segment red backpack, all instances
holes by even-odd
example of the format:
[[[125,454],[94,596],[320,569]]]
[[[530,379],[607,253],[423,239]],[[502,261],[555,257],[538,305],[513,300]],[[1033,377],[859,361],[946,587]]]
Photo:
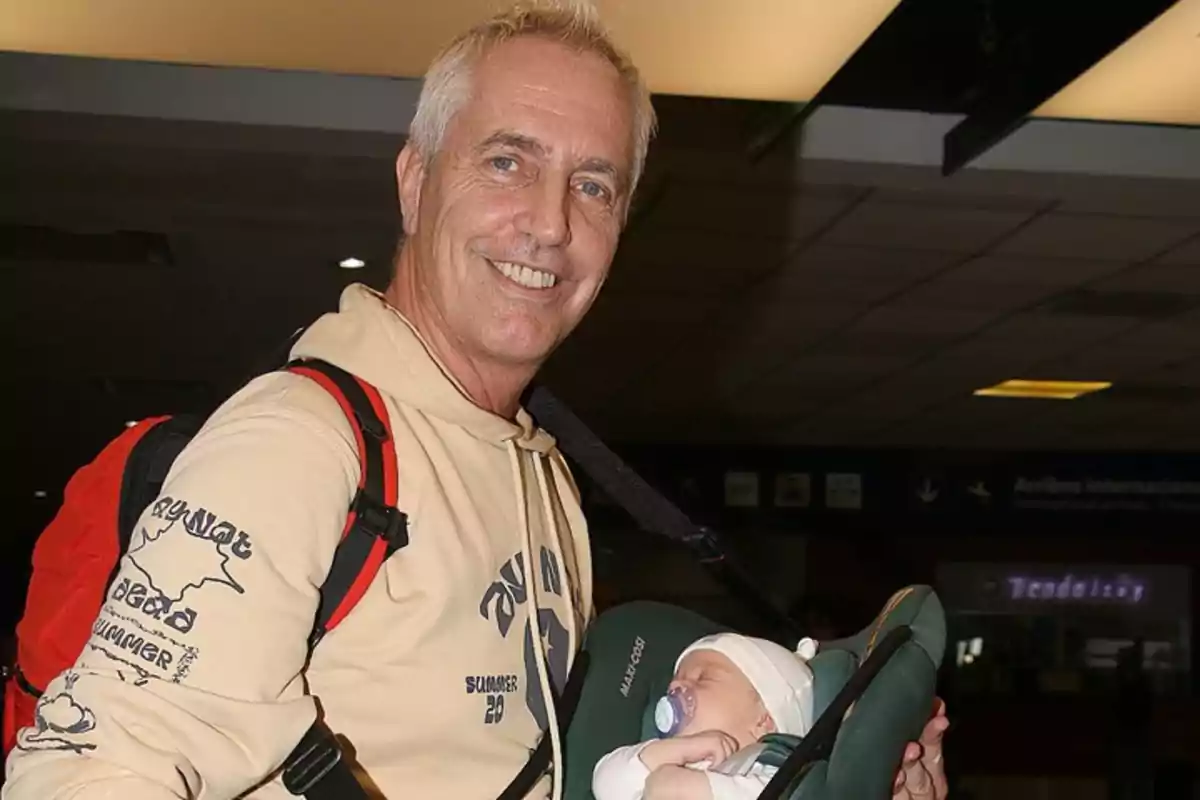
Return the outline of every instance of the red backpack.
[[[145,418],[112,441],[92,462],[77,471],[66,487],[61,508],[37,541],[25,610],[17,628],[17,659],[4,694],[3,754],[14,748],[19,728],[42,725],[36,713],[37,700],[46,686],[74,663],[86,645],[142,511],[155,500],[174,460],[199,429],[202,420],[187,415]],[[320,590],[320,601],[310,640],[310,646],[340,623],[361,599],[383,562],[408,542],[407,516],[397,509],[396,459],[386,409],[376,388],[326,361],[306,360],[287,365],[286,370],[315,380],[337,400],[356,435],[361,477],[329,572]],[[314,726],[285,767],[285,783],[296,795],[310,792],[317,783],[338,777],[340,753],[330,750],[326,736]],[[334,796],[355,797],[344,785]]]

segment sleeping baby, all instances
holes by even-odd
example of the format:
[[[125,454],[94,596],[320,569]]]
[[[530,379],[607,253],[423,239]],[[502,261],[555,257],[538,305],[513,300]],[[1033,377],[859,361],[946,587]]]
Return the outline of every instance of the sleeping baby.
[[[771,732],[803,736],[811,729],[813,709],[812,673],[806,661],[816,653],[816,642],[804,638],[795,652],[767,640],[729,633],[703,637],[684,650],[677,662],[673,680],[655,709],[655,723],[662,737],[612,751],[597,763],[593,776],[593,790],[596,800],[738,800],[758,797],[777,769],[757,763],[731,767],[725,761]]]

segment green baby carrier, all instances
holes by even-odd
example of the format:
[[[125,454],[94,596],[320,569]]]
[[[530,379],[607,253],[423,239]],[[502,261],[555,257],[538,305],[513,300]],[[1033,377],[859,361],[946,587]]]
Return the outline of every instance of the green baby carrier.
[[[937,672],[945,644],[944,615],[936,594],[927,586],[909,586],[896,593],[872,623],[851,638],[819,643],[818,653],[810,662],[814,675],[814,726],[805,738],[772,734],[739,756],[780,768],[760,797],[764,800],[884,800],[892,795],[892,782],[907,743],[916,740],[932,712]],[[592,800],[591,777],[596,761],[615,748],[656,737],[652,709],[672,678],[679,653],[697,638],[725,630],[720,625],[679,607],[639,601],[615,608],[598,617],[584,645],[591,661],[566,740],[565,791],[566,800]]]
[[[874,620],[854,636],[819,643],[818,652],[809,662],[814,674],[814,726],[804,738],[772,734],[733,758],[775,766],[778,770],[759,798],[763,800],[886,800],[891,797],[893,780],[908,742],[917,740],[933,709],[937,677],[946,644],[945,618],[941,603],[931,586],[908,586],[895,593]],[[611,750],[656,737],[652,711],[673,677],[676,662],[683,649],[701,637],[726,630],[723,626],[685,609],[660,603],[634,602],[604,612],[590,627],[580,659],[587,673],[569,682],[562,697],[570,720],[565,739],[565,800],[593,800],[591,782],[594,765]],[[799,640],[794,624],[759,593],[752,579],[725,557],[718,534],[699,527],[631,470],[551,395],[540,390],[531,397],[530,407],[539,423],[552,431],[574,461],[646,530],[661,533],[692,548],[727,587],[787,633],[777,638],[792,646]]]

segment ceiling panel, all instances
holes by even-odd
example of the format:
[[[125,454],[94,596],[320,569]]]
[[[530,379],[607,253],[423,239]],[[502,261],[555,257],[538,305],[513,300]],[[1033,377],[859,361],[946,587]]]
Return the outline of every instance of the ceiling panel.
[[[1017,310],[1031,306],[1051,295],[1056,290],[1052,286],[1032,284],[1008,283],[983,284],[979,282],[946,276],[918,285],[891,301],[889,308],[916,309],[963,312],[979,312],[985,321],[997,313]]]
[[[1064,196],[1056,209],[1065,213],[1090,213],[1136,217],[1200,218],[1200,188],[1190,181],[1159,179],[1150,179],[1135,184],[1120,186],[1108,185],[1103,182],[1096,182],[1083,191],[1071,191]]]
[[[1161,359],[1175,360],[1200,354],[1200,330],[1192,320],[1182,317],[1174,319],[1146,324],[1132,329],[1124,333],[1114,344],[1118,347],[1142,353],[1147,363],[1155,363]]]
[[[818,296],[817,285],[848,295],[881,297],[912,282],[924,279],[953,265],[959,257],[955,254],[930,250],[906,250],[893,248],[835,245],[819,242],[792,254],[783,268],[771,277],[771,291],[791,297]]]
[[[1163,255],[1157,262],[1163,264],[1200,266],[1200,236],[1195,236],[1180,244]]]
[[[1200,265],[1191,266],[1185,265],[1178,266],[1155,264],[1128,269],[1097,282],[1090,288],[1102,291],[1159,292],[1189,295],[1200,295]]]
[[[1020,284],[1059,287],[1075,286],[1122,269],[1124,264],[1113,261],[1083,258],[1044,258],[986,255],[970,260],[947,274],[948,278],[976,282],[988,287],[995,284]]]
[[[1177,220],[1096,215],[1053,213],[1038,218],[998,245],[994,252],[1001,254],[1041,257],[1076,258],[1130,262],[1148,259],[1176,246],[1200,227],[1200,220]]]
[[[769,409],[781,416],[786,411],[801,408],[811,411],[814,404],[825,404],[846,396],[864,385],[878,381],[904,367],[911,359],[900,356],[855,356],[812,353],[791,361],[748,385],[741,400],[753,408]]]
[[[964,253],[980,252],[1030,218],[1032,213],[1026,210],[994,210],[946,206],[897,204],[868,201],[858,207],[835,225],[822,238],[823,243],[882,246]]]
[[[1126,318],[1055,314],[1035,310],[1014,315],[989,328],[983,336],[991,341],[1012,340],[1035,354],[1041,347],[1060,345],[1079,347],[1090,345],[1136,327],[1137,322]]]
[[[648,233],[646,228],[638,228],[621,246],[613,265],[607,288],[616,292],[661,291],[687,295],[725,295],[729,292],[743,288],[767,272],[780,267],[796,246],[786,241],[766,238],[677,231]]]
[[[646,219],[657,231],[673,229],[711,233],[790,239],[807,238],[845,209],[861,194],[862,190],[810,189],[800,192],[792,190],[763,188],[756,191],[721,185],[695,183],[684,180],[674,180],[668,183],[662,195],[653,206]]]
[[[941,335],[949,337],[961,336],[982,327],[997,316],[993,311],[964,310],[942,307],[933,309],[913,306],[888,305],[870,311],[855,323],[855,330],[867,332],[891,332]]]
[[[1036,368],[1039,375],[1030,377],[1054,378],[1060,380],[1099,381],[1121,381],[1145,374],[1158,366],[1168,363],[1172,359],[1169,354],[1156,355],[1141,349],[1129,346],[1124,340],[1117,344],[1105,344],[1057,359],[1050,359],[1039,363]]]

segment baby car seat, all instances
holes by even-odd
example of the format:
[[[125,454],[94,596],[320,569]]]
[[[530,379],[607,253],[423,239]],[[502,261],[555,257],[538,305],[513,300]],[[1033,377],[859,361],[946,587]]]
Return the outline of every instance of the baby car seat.
[[[772,735],[733,757],[779,766],[779,772],[760,796],[761,800],[888,800],[906,743],[916,740],[932,713],[937,677],[945,645],[945,617],[940,601],[929,586],[910,586],[894,594],[874,621],[854,637],[819,643],[818,653],[809,661],[814,673],[814,726],[806,738]],[[609,610],[595,621],[584,644],[591,664],[565,740],[565,800],[592,800],[591,779],[595,763],[612,749],[656,737],[652,709],[671,681],[677,656],[695,639],[727,629],[691,611],[659,603],[635,602]]]

